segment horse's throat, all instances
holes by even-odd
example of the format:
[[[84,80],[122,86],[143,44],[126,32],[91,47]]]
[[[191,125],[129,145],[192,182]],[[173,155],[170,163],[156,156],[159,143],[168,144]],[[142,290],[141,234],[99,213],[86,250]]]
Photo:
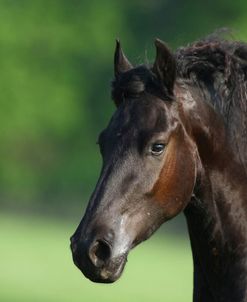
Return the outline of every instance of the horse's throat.
[[[190,235],[195,271],[195,286],[194,301],[247,301],[247,295],[246,291],[247,285],[247,228],[246,224],[247,216],[247,192],[242,173],[240,167],[236,167],[234,163],[229,163],[229,167],[221,171],[213,172],[208,173],[207,177],[203,178],[202,182],[195,191],[195,194],[185,211]]]

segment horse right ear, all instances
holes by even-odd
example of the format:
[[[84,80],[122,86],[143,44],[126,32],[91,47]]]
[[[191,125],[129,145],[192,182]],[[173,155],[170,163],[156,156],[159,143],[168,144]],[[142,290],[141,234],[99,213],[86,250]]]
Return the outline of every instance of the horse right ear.
[[[165,44],[165,43],[158,39],[155,40],[156,52],[156,58],[153,67],[153,71],[161,82],[165,87],[167,90],[168,94],[172,96],[173,95],[173,91],[176,75],[176,62],[174,56]]]
[[[114,70],[116,78],[120,73],[121,73],[125,72],[133,68],[132,64],[130,63],[124,54],[121,48],[120,41],[118,40],[116,40],[116,46],[114,58]]]

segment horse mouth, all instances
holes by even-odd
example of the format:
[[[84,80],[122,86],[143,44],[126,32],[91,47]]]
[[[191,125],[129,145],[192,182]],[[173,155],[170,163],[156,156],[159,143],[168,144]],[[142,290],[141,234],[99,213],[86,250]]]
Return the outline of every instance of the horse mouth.
[[[124,269],[125,265],[127,261],[127,255],[122,255],[111,259],[101,267],[95,267],[92,263],[88,257],[84,258],[80,262],[76,261],[74,257],[73,256],[74,263],[79,269],[83,274],[84,276],[93,282],[98,283],[112,283],[119,279]]]

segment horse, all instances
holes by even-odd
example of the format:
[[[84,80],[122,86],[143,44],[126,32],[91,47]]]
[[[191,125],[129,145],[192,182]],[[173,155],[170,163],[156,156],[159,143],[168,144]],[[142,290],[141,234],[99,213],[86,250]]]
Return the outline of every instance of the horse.
[[[91,197],[84,216],[71,239],[71,248],[75,265],[80,269],[85,276],[94,282],[109,283],[116,281],[120,277],[126,263],[128,254],[134,247],[151,236],[161,225],[181,212],[185,213],[191,245],[194,269],[193,278],[193,302],[233,302],[247,301],[247,56],[247,44],[218,36],[211,35],[172,52],[162,40],[155,39],[156,56],[153,64],[133,66],[124,53],[117,40],[114,58],[114,79],[112,83],[112,96],[116,109],[108,125],[99,135],[98,142],[103,161],[101,173],[95,189]]]

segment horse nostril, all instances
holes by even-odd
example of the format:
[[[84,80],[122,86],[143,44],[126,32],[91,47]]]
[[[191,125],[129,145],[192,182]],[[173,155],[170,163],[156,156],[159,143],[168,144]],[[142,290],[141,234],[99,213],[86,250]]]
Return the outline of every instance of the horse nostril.
[[[111,255],[111,247],[108,242],[107,242],[103,240],[96,240],[91,246],[89,250],[89,256],[92,262],[96,267],[100,267],[102,266],[110,259]]]

